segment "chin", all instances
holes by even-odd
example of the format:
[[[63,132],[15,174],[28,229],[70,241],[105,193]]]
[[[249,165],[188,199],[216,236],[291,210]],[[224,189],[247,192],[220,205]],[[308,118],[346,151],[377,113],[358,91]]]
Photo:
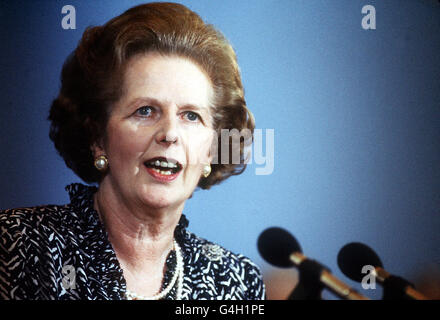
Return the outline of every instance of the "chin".
[[[163,185],[149,184],[143,184],[140,190],[139,197],[144,204],[149,207],[157,209],[176,207],[176,208],[182,205],[191,196],[192,192],[189,192],[190,188],[187,188],[182,185],[172,187]]]
[[[186,199],[182,200],[183,199],[176,198],[176,195],[169,195],[166,193],[162,193],[158,194],[158,193],[153,194],[149,193],[150,194],[144,194],[142,197],[142,202],[147,206],[151,208],[158,209],[162,209],[167,208],[176,207],[182,204]]]

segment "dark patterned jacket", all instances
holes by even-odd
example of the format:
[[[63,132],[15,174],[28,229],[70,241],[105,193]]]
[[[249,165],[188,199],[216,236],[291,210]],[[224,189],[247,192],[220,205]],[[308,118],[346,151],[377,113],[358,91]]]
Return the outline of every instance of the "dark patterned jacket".
[[[62,206],[52,205],[29,208],[22,208],[0,211],[0,299],[83,299],[114,300],[125,299],[126,283],[120,266],[106,232],[93,206],[93,195],[97,188],[78,184],[73,184],[66,187],[72,203]],[[184,261],[183,299],[221,299],[254,300],[265,298],[265,290],[260,271],[254,263],[244,256],[235,254],[217,245],[198,237],[186,230],[188,222],[183,214],[175,231],[175,238],[181,248]],[[172,250],[166,262],[169,270],[175,258],[175,254]],[[167,286],[172,276],[169,271],[164,275],[163,287]],[[174,287],[165,299],[175,299]]]

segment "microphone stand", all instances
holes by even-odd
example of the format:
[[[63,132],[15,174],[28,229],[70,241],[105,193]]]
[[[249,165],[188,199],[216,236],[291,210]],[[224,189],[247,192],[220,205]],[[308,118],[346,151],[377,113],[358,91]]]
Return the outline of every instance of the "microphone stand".
[[[323,283],[320,281],[321,275],[324,270],[328,271],[330,270],[317,262],[313,260],[308,259],[301,262],[298,267],[299,275],[300,280],[295,288],[289,296],[287,300],[322,300],[322,291],[324,287]]]
[[[414,289],[414,285],[405,279],[401,277],[390,274],[382,268],[376,266],[375,273],[378,280],[383,286],[383,295],[382,300],[424,300],[428,299],[425,296]]]

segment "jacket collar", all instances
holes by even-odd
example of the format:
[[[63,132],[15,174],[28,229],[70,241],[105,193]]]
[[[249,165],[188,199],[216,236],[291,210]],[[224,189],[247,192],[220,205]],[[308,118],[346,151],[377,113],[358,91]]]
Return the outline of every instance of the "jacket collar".
[[[91,298],[96,297],[115,300],[124,299],[124,295],[126,290],[126,282],[121,268],[104,226],[101,222],[98,214],[94,207],[93,195],[98,189],[94,186],[89,186],[79,183],[74,183],[66,186],[66,190],[69,194],[72,208],[80,223],[81,227],[80,246],[82,251],[85,256],[86,269],[89,270],[88,281],[89,285],[84,289],[88,291],[87,295]],[[183,213],[174,232],[176,241],[180,244],[183,250],[184,260],[189,259],[189,253],[186,249],[185,243],[188,236],[186,229],[189,223]]]

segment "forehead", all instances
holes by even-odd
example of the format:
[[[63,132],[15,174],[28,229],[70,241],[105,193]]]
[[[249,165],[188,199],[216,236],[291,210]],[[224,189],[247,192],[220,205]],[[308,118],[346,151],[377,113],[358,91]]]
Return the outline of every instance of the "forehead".
[[[164,103],[170,103],[180,105],[186,105],[188,104],[203,108],[208,108],[212,100],[213,90],[210,79],[203,70],[189,59],[173,55],[163,55],[156,53],[146,53],[148,54],[137,55],[130,59],[126,66],[123,79],[124,91],[122,99],[125,100],[135,99],[141,97],[148,97]]]

